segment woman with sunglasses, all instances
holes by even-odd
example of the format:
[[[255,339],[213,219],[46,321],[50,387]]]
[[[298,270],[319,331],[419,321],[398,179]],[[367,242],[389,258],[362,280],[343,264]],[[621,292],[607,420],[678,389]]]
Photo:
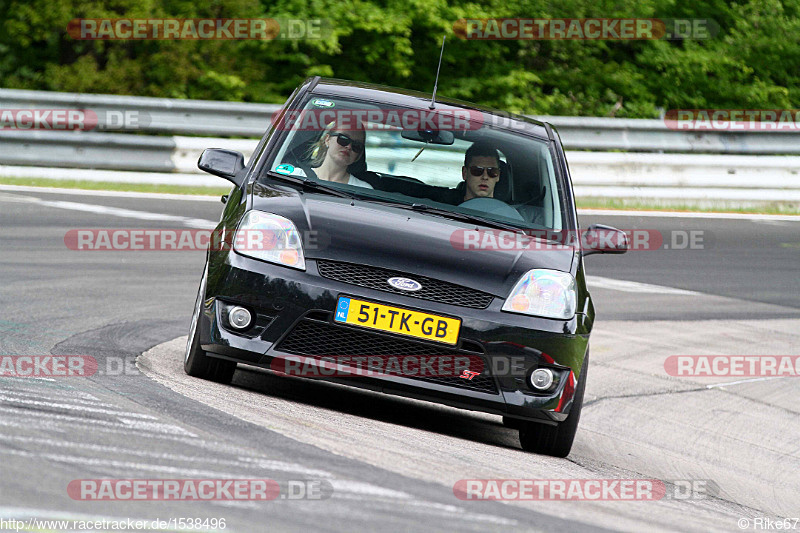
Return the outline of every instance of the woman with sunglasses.
[[[310,151],[310,165],[319,179],[329,181],[368,188],[373,188],[370,184],[353,176],[349,170],[350,166],[365,157],[365,133],[364,129],[354,130],[341,130],[336,127],[336,123],[332,122],[328,125],[318,141],[312,147]]]

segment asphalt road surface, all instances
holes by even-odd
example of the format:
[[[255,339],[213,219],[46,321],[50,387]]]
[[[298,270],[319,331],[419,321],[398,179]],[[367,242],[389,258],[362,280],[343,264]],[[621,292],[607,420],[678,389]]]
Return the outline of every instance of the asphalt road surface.
[[[566,460],[522,453],[514,430],[503,427],[499,417],[302,379],[277,377],[265,371],[240,366],[230,387],[190,378],[182,372],[182,351],[203,263],[203,252],[74,251],[65,246],[65,233],[74,228],[193,228],[213,225],[223,208],[217,199],[178,199],[37,191],[3,186],[0,190],[0,355],[92,355],[99,371],[91,377],[0,379],[0,531],[14,530],[7,520],[23,520],[26,529],[60,530],[31,520],[134,519],[225,519],[225,531],[612,531],[754,531],[769,521],[800,516],[800,448],[797,444],[800,388],[798,379],[677,378],[666,375],[664,361],[671,355],[800,355],[800,222],[785,218],[732,218],[582,215],[581,224],[606,223],[624,229],[653,230],[664,236],[667,249],[633,251],[623,256],[591,256],[585,260],[597,311],[586,403],[573,451]],[[68,490],[71,481],[91,479],[189,479],[261,478],[278,481],[283,495],[317,492],[315,497],[286,497],[266,502],[84,501]],[[452,486],[461,479],[652,479],[665,481],[671,496],[657,501],[464,501],[455,497]],[[703,489],[687,494],[677,490],[688,481]],[[150,529],[174,531],[174,524]]]

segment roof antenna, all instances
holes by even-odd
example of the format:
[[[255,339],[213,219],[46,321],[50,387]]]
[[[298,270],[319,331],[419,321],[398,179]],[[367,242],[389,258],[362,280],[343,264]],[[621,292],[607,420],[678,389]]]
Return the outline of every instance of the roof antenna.
[[[439,63],[437,69],[436,78],[432,96],[431,105],[430,103],[429,109],[435,109],[435,98],[438,85],[438,79],[440,71],[445,41],[446,36],[443,35],[442,46],[440,53]]]

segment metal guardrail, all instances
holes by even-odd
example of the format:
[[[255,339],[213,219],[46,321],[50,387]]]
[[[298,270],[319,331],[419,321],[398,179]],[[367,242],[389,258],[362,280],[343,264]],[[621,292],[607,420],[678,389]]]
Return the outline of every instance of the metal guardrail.
[[[90,109],[100,117],[127,113],[137,116],[136,131],[148,133],[187,134],[191,135],[259,137],[266,131],[270,118],[281,106],[273,104],[261,104],[126,96],[4,89],[0,89],[0,109]]]
[[[800,155],[800,134],[788,130],[778,131],[743,131],[717,132],[678,130],[669,129],[663,120],[643,119],[624,119],[589,117],[539,116],[534,118],[553,124],[557,128],[566,149],[579,150],[681,153],[699,153],[765,155]]]
[[[170,172],[176,170],[171,156],[177,147],[173,137],[146,136],[114,133],[0,130],[0,164],[33,166],[148,171],[159,172]]]
[[[107,95],[0,89],[0,109],[45,109],[50,108],[91,109],[100,117],[113,113],[135,113],[138,117],[136,131],[148,133],[185,135],[259,137],[264,133],[273,114],[279,109],[279,105]],[[566,149],[579,150],[732,154],[800,154],[800,144],[791,131],[751,131],[709,132],[678,131],[669,129],[663,120],[549,116],[535,117],[548,122],[557,127]]]
[[[251,139],[261,137],[278,105],[65,93],[0,89],[0,113],[4,109],[90,109],[101,119],[130,113],[137,117],[136,127],[127,132],[14,130],[0,128],[0,175],[31,176],[33,171],[64,178],[210,185],[209,179],[224,185],[223,180],[205,175],[201,180],[195,162],[205,147],[221,147],[242,151],[248,159],[257,142]],[[655,120],[538,116],[556,126],[567,149],[576,193],[589,196],[679,198],[778,201],[800,202],[800,136],[786,131],[691,132],[670,130],[663,121]],[[250,139],[232,139],[223,137],[246,137]]]

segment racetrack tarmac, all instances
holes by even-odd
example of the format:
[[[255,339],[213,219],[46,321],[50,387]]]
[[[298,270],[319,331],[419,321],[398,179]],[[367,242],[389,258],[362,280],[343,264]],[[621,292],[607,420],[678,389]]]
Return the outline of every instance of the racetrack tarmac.
[[[597,312],[585,406],[573,453],[565,460],[522,453],[515,431],[504,427],[497,417],[310,380],[282,377],[241,365],[229,387],[187,377],[181,369],[183,345],[203,263],[203,252],[78,252],[65,247],[64,233],[75,228],[183,228],[218,219],[222,206],[217,202],[0,190],[1,302],[0,355],[87,354],[98,360],[101,372],[90,378],[1,378],[0,409],[0,518],[63,517],[132,517],[149,519],[182,516],[227,517],[228,531],[279,530],[495,531],[506,530],[740,531],[754,528],[756,519],[800,516],[800,450],[796,443],[800,382],[795,378],[749,379],[672,377],[664,369],[665,358],[676,355],[799,355],[800,288],[795,266],[800,254],[798,222],[600,215],[582,218],[582,222],[664,231],[704,231],[711,244],[703,249],[635,251],[623,256],[591,256],[585,260]],[[328,480],[334,490],[330,499],[319,501],[227,502],[93,502],[72,500],[65,489],[71,480],[88,478],[178,478],[223,477],[266,477],[284,483],[300,479]],[[508,502],[462,501],[453,495],[454,482],[476,478],[706,480],[719,492],[716,496],[641,502],[617,501]],[[751,521],[743,530],[737,525],[740,518]]]

